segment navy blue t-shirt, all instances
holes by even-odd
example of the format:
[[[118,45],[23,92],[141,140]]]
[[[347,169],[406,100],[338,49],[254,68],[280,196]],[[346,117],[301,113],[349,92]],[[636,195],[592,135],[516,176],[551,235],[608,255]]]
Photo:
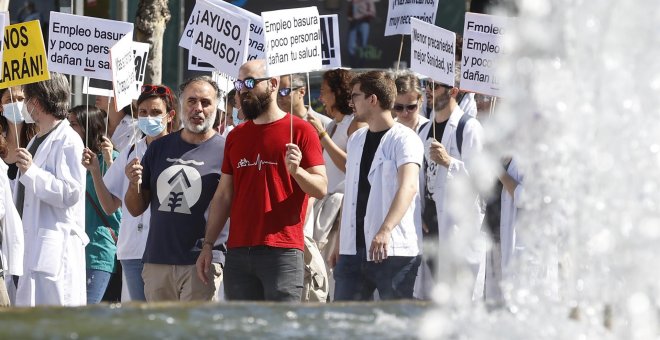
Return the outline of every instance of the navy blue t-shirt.
[[[151,191],[150,207],[151,211],[150,229],[143,258],[144,263],[176,265],[188,265],[195,264],[200,251],[205,233],[206,213],[219,181],[223,157],[225,140],[217,134],[200,145],[190,144],[182,140],[180,131],[163,137],[150,144],[142,160],[143,170],[142,189]]]

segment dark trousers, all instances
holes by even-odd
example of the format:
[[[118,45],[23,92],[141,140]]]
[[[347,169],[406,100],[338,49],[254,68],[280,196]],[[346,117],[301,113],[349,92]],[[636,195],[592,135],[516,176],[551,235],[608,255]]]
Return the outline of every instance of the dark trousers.
[[[358,249],[357,255],[340,255],[334,271],[335,286],[334,301],[362,301],[373,300],[373,292],[377,289],[381,300],[412,299],[415,281],[422,256],[390,256],[381,263],[366,260],[366,249]]]
[[[227,300],[278,301],[300,302],[302,294],[304,273],[304,266],[303,251],[296,249],[278,248],[263,246],[245,247],[229,249],[226,255],[224,275],[225,296]]]

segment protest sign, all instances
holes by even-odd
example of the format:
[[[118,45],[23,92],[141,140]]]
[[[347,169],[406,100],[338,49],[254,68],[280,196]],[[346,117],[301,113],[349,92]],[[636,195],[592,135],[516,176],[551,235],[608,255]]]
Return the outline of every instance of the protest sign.
[[[133,50],[135,62],[136,78],[135,85],[137,90],[140,91],[144,81],[149,50],[149,44],[133,41]],[[114,96],[112,81],[108,81],[88,78],[89,77],[83,77],[83,93],[93,95],[110,97]]]
[[[500,88],[496,72],[496,64],[501,55],[507,53],[501,47],[507,24],[507,19],[502,17],[473,13],[466,13],[465,19],[461,63],[461,89],[478,93],[494,96],[499,96]]]
[[[134,57],[135,69],[136,75],[136,79],[135,83],[137,91],[140,92],[145,78],[147,64],[150,45],[146,43],[137,42],[133,41],[132,46]]]
[[[232,13],[250,19],[249,38],[247,56],[246,60],[261,59],[265,59],[265,50],[263,30],[263,23],[260,16],[237,6],[231,4],[223,0],[208,0],[208,2]],[[196,5],[187,23],[179,42],[179,46],[184,48],[189,49],[192,43],[193,35],[201,14]],[[197,51],[189,51],[194,54]],[[201,66],[199,63],[194,64]]]
[[[109,49],[120,39],[133,30],[133,24],[125,22],[67,14],[52,11],[50,15],[50,22],[48,48],[48,65],[51,71],[74,75],[85,76],[92,78],[107,80],[112,80],[112,73],[110,69]]]
[[[247,54],[249,27],[250,20],[227,11],[204,0],[198,0],[195,7],[200,13],[196,22],[196,27],[193,33],[192,45],[188,50],[193,51],[196,56],[213,65],[215,69],[232,74],[237,74],[240,67],[246,60]]]
[[[0,88],[5,88],[50,79],[50,75],[42,36],[40,22],[37,20],[6,26],[4,29],[2,62],[3,60],[2,75],[2,79],[0,82]]]
[[[389,36],[398,34],[407,35],[411,33],[411,18],[416,18],[430,24],[435,24],[436,14],[439,0],[389,0],[388,12],[384,36]]]
[[[322,68],[321,51],[321,37],[318,11],[316,7],[307,7],[302,8],[262,12],[266,49],[266,58],[269,77],[318,70]]]
[[[136,79],[135,56],[133,50],[132,31],[131,34],[127,34],[114,45],[110,49],[110,54],[112,74],[112,79],[115,101],[115,108],[117,112],[131,103],[133,99],[137,99],[140,93],[135,86]]]
[[[224,73],[218,72],[212,72],[212,78],[217,84],[220,91],[225,95],[234,88],[233,82],[237,79]]]
[[[429,77],[434,80],[444,84],[453,86],[455,82],[455,42],[456,40],[455,33],[413,18],[411,22],[412,29],[411,40],[411,70]]]
[[[334,14],[330,15],[320,15],[321,42],[322,60],[323,69],[332,69],[341,67],[341,52],[340,47],[339,24],[338,15]]]
[[[188,70],[197,71],[210,72],[214,72],[215,68],[210,64],[193,55],[194,54],[190,53],[188,55]]]

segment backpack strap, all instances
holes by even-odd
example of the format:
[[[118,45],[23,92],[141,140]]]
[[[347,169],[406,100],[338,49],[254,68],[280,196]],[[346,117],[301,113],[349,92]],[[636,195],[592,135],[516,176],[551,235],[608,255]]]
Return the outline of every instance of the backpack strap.
[[[466,113],[464,113],[461,117],[458,123],[456,133],[456,137],[457,145],[459,153],[460,154],[462,155],[462,150],[463,134],[465,126],[467,122],[468,121],[473,118],[474,117],[472,117]]]

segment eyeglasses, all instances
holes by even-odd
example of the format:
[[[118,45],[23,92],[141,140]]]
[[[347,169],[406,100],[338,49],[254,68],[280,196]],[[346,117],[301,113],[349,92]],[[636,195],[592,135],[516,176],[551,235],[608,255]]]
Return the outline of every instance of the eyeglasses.
[[[284,97],[288,96],[291,92],[300,88],[302,87],[294,87],[292,88],[282,88],[278,90],[278,94],[280,97]]]
[[[403,105],[404,104],[396,104],[393,106],[393,110],[399,112],[403,111],[404,109],[407,111],[412,112],[417,110],[418,106],[418,104]]]
[[[351,101],[354,101],[357,96],[364,95],[366,99],[366,94],[362,93],[352,93],[350,99],[351,97]]]
[[[169,87],[157,85],[151,85],[147,84],[149,85],[143,85],[141,89],[142,94],[143,93],[155,93],[159,95],[171,95],[171,91],[170,91]]]
[[[255,89],[253,88],[260,82],[264,80],[271,79],[267,77],[265,78],[257,78],[249,77],[243,80],[236,80],[234,83],[234,87],[237,92],[243,91],[243,87],[249,90]]]

